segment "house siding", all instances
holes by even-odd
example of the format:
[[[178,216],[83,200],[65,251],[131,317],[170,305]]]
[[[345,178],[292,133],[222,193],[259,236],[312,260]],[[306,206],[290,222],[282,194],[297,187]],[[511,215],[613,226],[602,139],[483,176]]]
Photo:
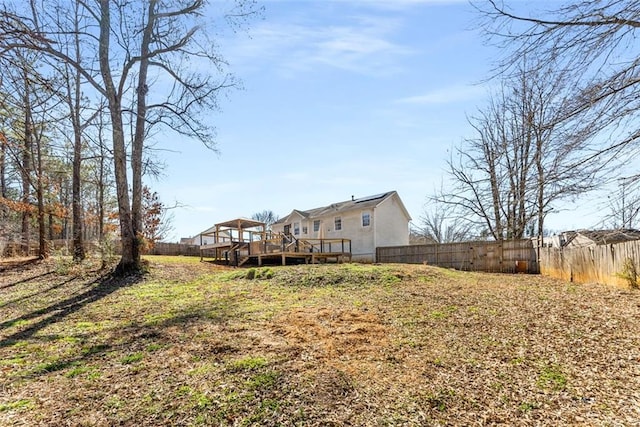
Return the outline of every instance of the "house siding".
[[[577,247],[579,248],[591,246],[595,245],[596,243],[588,237],[580,234],[577,234],[567,245],[567,247]]]
[[[293,222],[300,222],[301,234],[294,237],[303,238],[350,239],[352,260],[362,262],[375,262],[376,246],[390,246],[409,245],[409,225],[410,218],[397,193],[394,192],[375,206],[358,207],[357,203],[348,210],[340,210],[330,209],[326,210],[320,215],[304,218],[296,210],[282,220],[271,227],[274,232],[283,232],[285,225],[291,225],[291,233],[294,229]],[[362,226],[362,213],[369,213],[369,226]],[[341,230],[335,230],[335,220],[338,216],[341,220]],[[314,221],[320,221],[320,228],[316,233],[313,229]],[[308,234],[302,233],[303,226],[307,227]]]
[[[408,223],[409,219],[404,215],[399,215],[398,212],[403,212],[403,209],[399,202],[398,197],[394,196],[386,199],[376,207],[373,221],[376,221],[375,247],[390,246],[400,246],[409,244],[409,228]]]
[[[373,261],[375,256],[374,235],[372,226],[366,227],[362,227],[361,220],[361,210],[355,210],[353,211],[345,212],[340,215],[342,219],[342,231],[336,231],[334,230],[325,237],[334,238],[345,238],[351,240],[351,252],[353,261]]]

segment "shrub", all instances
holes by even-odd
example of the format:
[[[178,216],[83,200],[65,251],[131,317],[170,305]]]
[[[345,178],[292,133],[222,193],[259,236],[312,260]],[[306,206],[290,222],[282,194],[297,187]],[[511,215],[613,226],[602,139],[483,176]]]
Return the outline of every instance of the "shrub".
[[[616,275],[627,281],[628,286],[633,289],[637,289],[640,287],[638,283],[638,273],[637,268],[633,259],[628,257],[623,261],[622,271]]]

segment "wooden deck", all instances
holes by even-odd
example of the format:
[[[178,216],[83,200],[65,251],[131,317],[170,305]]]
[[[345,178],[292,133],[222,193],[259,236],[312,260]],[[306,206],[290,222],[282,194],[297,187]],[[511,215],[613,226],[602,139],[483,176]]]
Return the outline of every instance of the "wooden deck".
[[[313,264],[323,262],[327,262],[334,259],[336,263],[349,262],[351,261],[351,253],[343,252],[306,253],[304,252],[272,252],[274,253],[269,253],[253,255],[249,255],[249,259],[257,259],[258,266],[262,266],[264,260],[272,259],[275,260],[280,260],[282,265],[287,265],[287,259],[304,260],[305,264]]]
[[[253,242],[226,240],[201,246],[201,260],[209,258],[225,264],[239,266],[249,264],[261,266],[266,262],[277,262],[283,265],[302,262],[309,264],[332,262],[341,263],[351,261],[351,241],[347,239],[297,239],[291,236],[278,235],[265,239],[260,239]]]

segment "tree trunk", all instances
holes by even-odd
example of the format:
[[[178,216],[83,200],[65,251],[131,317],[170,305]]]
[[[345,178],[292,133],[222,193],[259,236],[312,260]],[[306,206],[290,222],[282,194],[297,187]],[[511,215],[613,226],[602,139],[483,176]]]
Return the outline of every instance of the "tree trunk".
[[[44,259],[48,257],[48,252],[46,236],[45,213],[44,199],[43,176],[42,153],[42,129],[39,134],[35,135],[36,149],[36,162],[37,160],[36,175],[37,178],[36,185],[37,207],[38,211],[38,217],[39,258]]]
[[[54,217],[53,213],[49,210],[48,217],[48,237],[49,241],[53,241],[55,239],[54,230]]]
[[[155,19],[156,0],[149,1],[147,22],[143,34],[141,46],[140,62],[136,95],[137,99],[135,131],[132,147],[131,165],[133,190],[132,197],[132,219],[135,235],[140,239],[142,236],[142,194],[143,190],[142,181],[142,162],[145,133],[145,123],[147,112],[146,98],[147,90],[147,79],[149,63],[149,48],[151,41]],[[140,251],[140,245],[137,245],[135,249]],[[135,256],[140,257],[140,253],[136,253]]]
[[[73,82],[74,87],[72,92],[70,83],[67,79],[68,96],[72,125],[74,134],[73,153],[72,180],[72,211],[73,223],[72,227],[73,239],[73,258],[75,262],[79,262],[85,259],[85,253],[83,237],[83,228],[81,182],[82,142],[82,131],[80,114],[81,102],[81,74],[79,70],[75,69]],[[79,64],[81,60],[80,51],[80,42],[79,38],[80,30],[77,17],[78,15],[78,2],[75,6],[75,46],[76,60]]]
[[[107,155],[105,146],[103,140],[103,132],[104,126],[102,112],[99,116],[98,135],[98,140],[100,151],[97,180],[96,185],[96,203],[98,219],[97,218],[98,228],[98,240],[102,246],[104,242],[105,236],[105,194],[106,190],[105,177],[105,163]]]
[[[123,275],[138,272],[141,268],[139,241],[135,233],[128,190],[127,165],[123,122],[121,112],[121,97],[114,84],[111,74],[109,52],[110,38],[110,0],[100,0],[101,13],[100,18],[99,53],[100,72],[102,76],[111,119],[114,162],[114,171],[120,223],[121,241],[122,248],[121,253],[121,259],[116,269],[116,273]]]
[[[29,256],[30,236],[30,221],[31,217],[30,210],[30,176],[31,164],[32,138],[31,134],[32,130],[32,124],[29,87],[28,78],[25,72],[24,79],[25,84],[24,107],[25,118],[24,129],[24,138],[22,150],[21,181],[22,179],[22,226],[21,228],[23,252],[25,256]]]
[[[0,195],[4,200],[7,196],[6,169],[5,161],[6,155],[6,138],[4,134],[0,132]],[[4,204],[0,204],[0,221],[5,224],[7,213],[7,209]]]
[[[72,213],[73,223],[72,227],[73,241],[73,259],[77,262],[81,261],[85,258],[85,254],[83,238],[82,209],[81,186],[81,159],[82,147],[80,130],[76,128],[76,123],[74,123],[74,136],[72,178]]]

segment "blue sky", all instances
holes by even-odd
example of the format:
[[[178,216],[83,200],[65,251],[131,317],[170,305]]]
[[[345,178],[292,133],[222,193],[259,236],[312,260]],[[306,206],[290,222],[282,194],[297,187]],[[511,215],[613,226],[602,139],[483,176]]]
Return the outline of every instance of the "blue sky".
[[[166,139],[161,145],[171,149],[160,154],[167,165],[163,179],[149,183],[167,205],[180,202],[184,206],[174,210],[172,241],[197,234],[215,223],[268,209],[283,217],[293,209],[307,209],[396,189],[417,224],[427,197],[441,183],[450,149],[472,133],[466,120],[486,98],[487,89],[482,83],[500,52],[484,44],[481,34],[474,26],[477,16],[467,1],[425,0],[355,1],[301,0],[261,2],[265,7],[263,18],[252,22],[247,32],[226,32],[219,40],[221,51],[234,74],[243,81],[244,90],[231,92],[220,100],[221,112],[212,112],[211,119],[217,128],[218,155],[196,142]],[[551,228],[577,228],[590,225],[587,214],[573,214],[567,224],[555,222],[552,214],[548,219]]]

